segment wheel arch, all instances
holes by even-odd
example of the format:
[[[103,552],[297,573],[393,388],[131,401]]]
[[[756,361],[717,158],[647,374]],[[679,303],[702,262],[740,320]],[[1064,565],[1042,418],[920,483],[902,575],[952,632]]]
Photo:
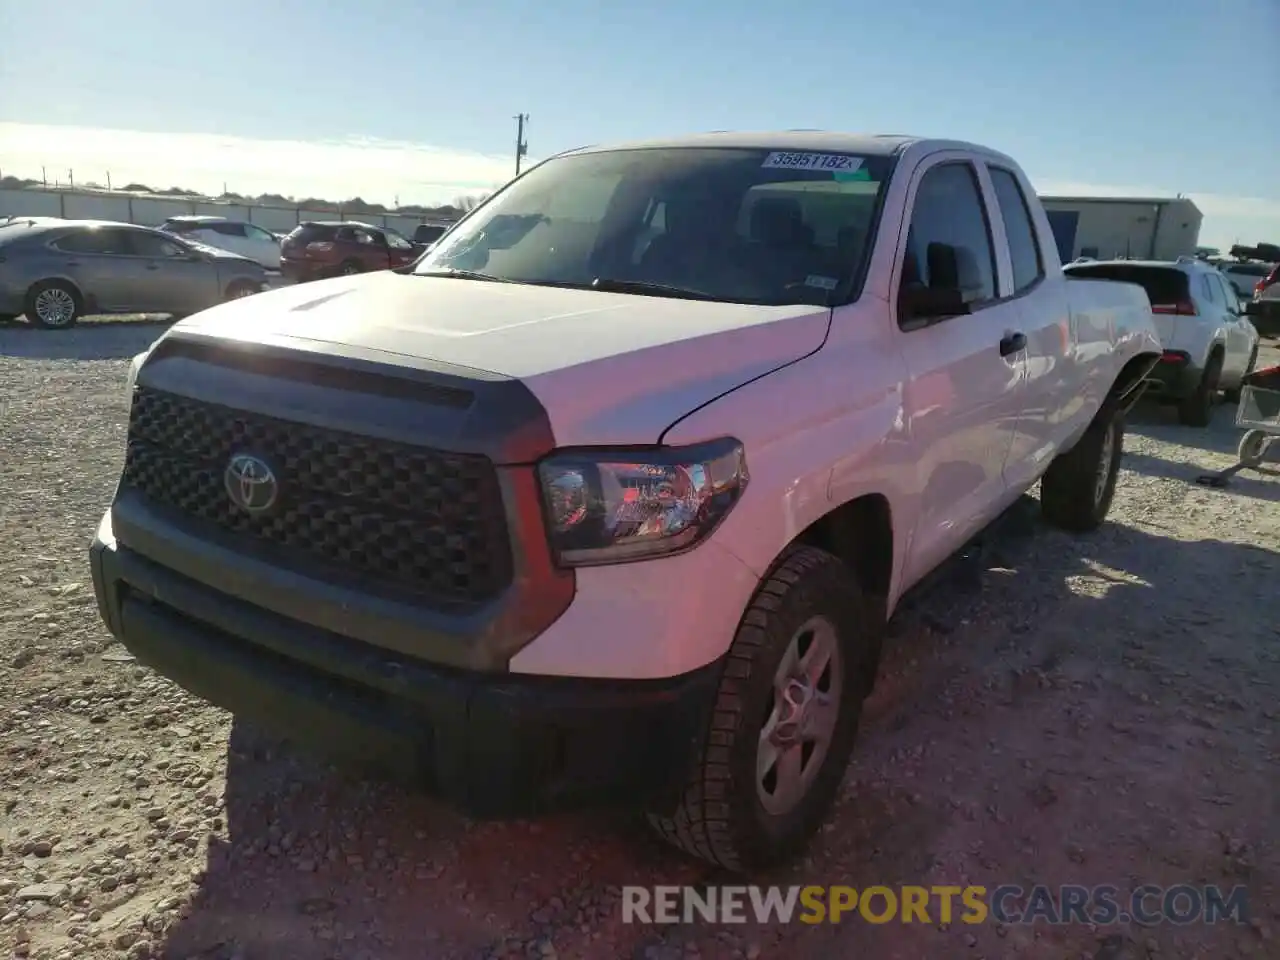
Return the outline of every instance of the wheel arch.
[[[775,563],[781,562],[794,545],[808,545],[824,550],[846,563],[854,572],[868,607],[869,629],[876,641],[871,665],[873,682],[879,658],[883,631],[888,615],[890,595],[893,589],[897,555],[895,544],[894,514],[889,498],[882,493],[870,492],[858,495],[835,506],[813,521],[786,546]]]

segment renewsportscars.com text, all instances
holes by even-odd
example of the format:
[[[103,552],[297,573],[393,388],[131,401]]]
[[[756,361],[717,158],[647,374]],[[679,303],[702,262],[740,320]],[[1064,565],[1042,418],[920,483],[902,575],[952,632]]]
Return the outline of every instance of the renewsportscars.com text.
[[[990,921],[1006,924],[1084,924],[1105,925],[1135,921],[1147,925],[1165,922],[1177,924],[1233,922],[1246,923],[1249,918],[1247,889],[1239,885],[1227,891],[1215,886],[1180,885],[1165,887],[1142,885],[1125,894],[1116,886],[1063,885],[1059,887],[1002,885],[997,887],[937,885],[863,888],[812,885],[784,887],[734,886],[706,887],[623,887],[622,918],[627,923],[837,923],[856,918],[868,923],[981,924]]]

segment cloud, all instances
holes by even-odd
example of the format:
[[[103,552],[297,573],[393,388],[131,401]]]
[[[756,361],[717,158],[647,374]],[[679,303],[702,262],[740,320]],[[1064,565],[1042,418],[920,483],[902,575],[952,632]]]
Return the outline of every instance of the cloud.
[[[139,182],[157,189],[179,186],[217,195],[225,189],[248,195],[267,193],[340,200],[358,196],[369,202],[444,203],[458,196],[488,191],[507,181],[513,173],[514,159],[430,146],[360,137],[337,141],[307,141],[255,139],[208,134],[142,132],[83,127],[64,127],[0,122],[0,173],[38,179],[43,166],[50,181],[67,182],[69,169],[77,182],[105,183],[109,172],[112,185]]]
[[[43,166],[50,180],[66,181],[69,168],[78,182],[106,183],[108,171],[115,186],[137,181],[157,189],[179,186],[216,195],[226,189],[244,194],[277,193],[299,197],[313,196],[335,201],[357,197],[379,203],[439,203],[499,187],[511,177],[515,159],[412,143],[357,137],[334,141],[273,140],[190,133],[153,133],[86,127],[55,126],[0,122],[0,173],[39,178]],[[1237,236],[1251,243],[1262,237],[1280,237],[1280,200],[1209,193],[1189,193],[1205,216],[1201,242],[1230,243]],[[1034,182],[1041,194],[1084,196],[1174,196],[1176,191],[1154,185],[1127,186],[1047,180]]]

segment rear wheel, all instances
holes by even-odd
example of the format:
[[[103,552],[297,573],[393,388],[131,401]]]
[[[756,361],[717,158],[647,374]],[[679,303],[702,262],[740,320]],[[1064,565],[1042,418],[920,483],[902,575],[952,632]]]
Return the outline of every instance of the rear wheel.
[[[681,798],[666,809],[650,810],[649,822],[666,841],[701,859],[730,870],[753,870],[799,855],[821,825],[833,803],[855,741],[863,703],[873,679],[873,632],[854,572],[839,559],[815,547],[793,547],[763,583],[742,618],[725,663],[706,738]]]
[[[35,283],[28,291],[25,301],[25,315],[30,323],[43,329],[67,329],[75,325],[83,309],[83,303],[77,290],[65,281],[52,280]]]
[[[1123,451],[1124,421],[1119,411],[1107,405],[1073,448],[1055,458],[1041,481],[1041,507],[1043,516],[1052,525],[1074,532],[1086,532],[1096,529],[1105,520],[1113,500]]]
[[[339,275],[344,276],[351,276],[363,272],[362,267],[357,261],[347,261],[342,264],[339,270]]]
[[[1221,350],[1216,350],[1211,355],[1201,378],[1191,394],[1178,404],[1178,420],[1185,426],[1206,427],[1211,423],[1214,400],[1217,394],[1223,361]]]

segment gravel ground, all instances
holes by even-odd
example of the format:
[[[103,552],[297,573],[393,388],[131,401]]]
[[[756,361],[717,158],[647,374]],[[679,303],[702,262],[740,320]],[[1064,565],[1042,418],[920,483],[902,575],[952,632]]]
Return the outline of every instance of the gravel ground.
[[[900,884],[1248,884],[1251,925],[1014,927],[946,925],[639,926],[621,923],[618,886],[715,882],[715,875],[659,845],[628,818],[605,815],[500,824],[470,822],[399,788],[347,778],[195,700],[131,660],[100,625],[88,576],[85,547],[117,479],[127,421],[122,385],[127,359],[162,331],[159,325],[103,323],[60,334],[0,329],[0,514],[7,545],[0,562],[0,957],[362,958],[664,958],[1177,957],[1279,956],[1280,810],[1275,800],[1280,630],[1268,614],[1280,571],[1280,478],[1242,474],[1226,492],[1195,486],[1198,471],[1230,464],[1237,434],[1226,407],[1208,432],[1181,428],[1160,408],[1134,412],[1112,523],[1083,540],[1041,529],[1031,509],[1016,509],[982,546],[902,610],[835,818],[805,862],[762,881],[783,883]]]

